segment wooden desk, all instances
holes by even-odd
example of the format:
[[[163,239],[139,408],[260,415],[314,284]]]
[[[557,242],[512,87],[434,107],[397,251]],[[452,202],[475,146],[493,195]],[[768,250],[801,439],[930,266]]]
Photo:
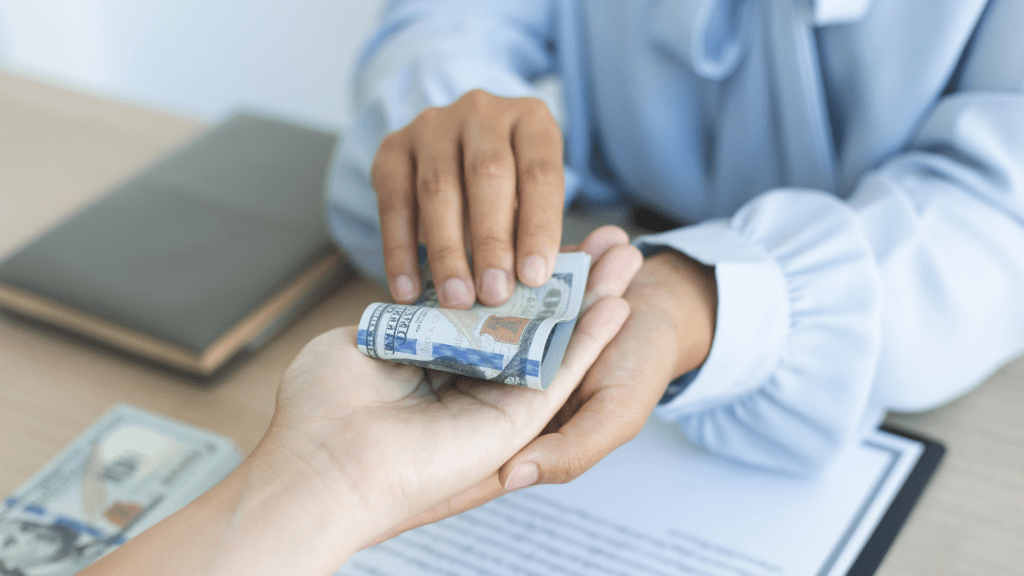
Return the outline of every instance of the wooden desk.
[[[0,317],[0,497],[10,493],[115,402],[127,402],[230,436],[247,454],[261,436],[272,414],[277,383],[286,366],[308,340],[332,327],[356,323],[366,302],[387,297],[383,290],[361,279],[346,285],[213,386],[203,386],[48,331]],[[889,421],[944,441],[950,452],[881,567],[879,575],[1021,574],[1024,566],[1024,358],[1000,370],[974,392],[938,410],[919,415],[892,415]],[[0,73],[0,256],[6,254],[165,151],[197,134],[203,128],[196,122],[62,90]]]
[[[271,419],[277,385],[286,367],[308,340],[334,327],[357,323],[365,304],[388,296],[385,291],[362,279],[348,283],[269,343],[260,353],[242,363],[209,387],[44,329],[0,316],[0,495],[8,495],[113,404],[125,401],[234,438],[244,455],[254,447]],[[62,90],[0,72],[0,258],[80,207],[126,176],[202,131],[201,123]]]

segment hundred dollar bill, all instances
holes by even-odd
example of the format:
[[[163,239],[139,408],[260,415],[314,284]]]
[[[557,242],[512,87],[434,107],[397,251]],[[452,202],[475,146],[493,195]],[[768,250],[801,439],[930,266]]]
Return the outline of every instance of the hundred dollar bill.
[[[365,310],[360,321],[358,336],[359,350],[371,357],[400,362],[477,378],[525,386],[536,389],[546,389],[560,365],[582,304],[591,259],[584,253],[564,253],[559,255],[551,281],[535,289],[518,283],[509,301],[500,306],[490,307],[477,304],[468,310],[440,309],[434,285],[428,280],[422,297],[413,305],[374,303]]]
[[[179,509],[221,480],[240,462],[240,455],[229,439],[127,405],[119,405],[108,412],[0,506],[0,574],[16,574],[22,576],[58,576],[75,574],[122,543]]]

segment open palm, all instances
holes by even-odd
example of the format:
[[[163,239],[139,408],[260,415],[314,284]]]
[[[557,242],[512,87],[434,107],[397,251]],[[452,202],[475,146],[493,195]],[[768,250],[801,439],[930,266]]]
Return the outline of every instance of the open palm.
[[[616,280],[591,286],[588,302],[605,295],[580,319],[558,374],[546,391],[476,380],[368,358],[357,350],[355,327],[336,329],[313,340],[300,354],[287,373],[278,394],[278,405],[269,435],[294,455],[295,465],[315,466],[326,485],[343,486],[360,494],[374,512],[373,522],[382,533],[493,476],[505,462],[536,437],[567,400],[607,343],[615,336],[628,314],[629,306],[619,297],[632,275],[638,256],[620,250],[619,256],[604,261],[606,266],[615,265],[624,269],[618,274],[598,274]]]

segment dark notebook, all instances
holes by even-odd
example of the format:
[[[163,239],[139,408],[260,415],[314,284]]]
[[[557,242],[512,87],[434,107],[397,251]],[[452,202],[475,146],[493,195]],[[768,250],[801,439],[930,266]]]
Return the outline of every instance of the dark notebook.
[[[238,114],[119,186],[97,202],[68,219],[0,263],[0,308],[74,332],[134,354],[199,376],[209,376],[242,350],[254,348],[351,272],[329,241],[323,219],[323,184],[336,139],[335,135],[249,114]]]

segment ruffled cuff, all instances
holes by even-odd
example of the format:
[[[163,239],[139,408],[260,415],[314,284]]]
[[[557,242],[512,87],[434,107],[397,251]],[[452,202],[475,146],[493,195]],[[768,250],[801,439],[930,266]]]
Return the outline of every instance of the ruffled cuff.
[[[789,310],[785,280],[779,267],[763,249],[735,229],[725,220],[714,220],[698,225],[639,238],[637,244],[646,255],[662,247],[673,248],[706,265],[714,266],[718,293],[718,304],[714,339],[708,358],[673,401],[663,403],[659,411],[686,412],[720,404],[754,390],[768,375],[776,362],[788,330]]]
[[[821,467],[857,427],[865,409],[880,345],[879,323],[880,311],[879,283],[873,258],[853,213],[841,200],[819,192],[784,190],[768,193],[747,204],[730,221],[719,220],[638,239],[641,249],[672,248],[715,268],[718,293],[718,316],[710,355],[692,382],[675,398],[655,409],[661,417],[677,422],[693,441],[728,457],[766,467],[802,472]]]

